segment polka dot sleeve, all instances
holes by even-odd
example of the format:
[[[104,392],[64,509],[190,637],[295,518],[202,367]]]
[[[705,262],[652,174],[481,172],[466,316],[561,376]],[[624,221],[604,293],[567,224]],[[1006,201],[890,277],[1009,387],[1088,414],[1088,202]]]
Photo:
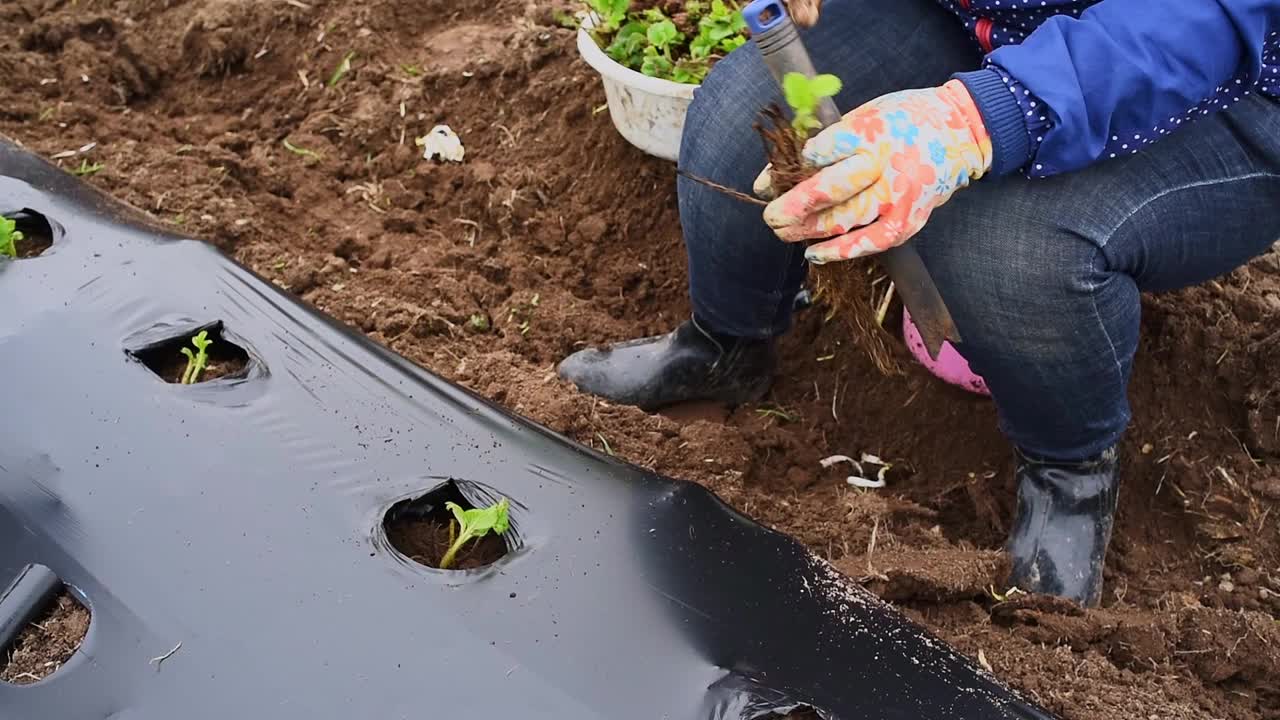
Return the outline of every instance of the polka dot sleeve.
[[[1035,161],[1039,146],[1045,135],[1053,126],[1049,110],[1044,103],[998,65],[987,61],[986,67],[996,71],[1018,104],[1027,130],[1029,150],[1028,156],[1032,159],[1023,170],[1029,177],[1045,177],[1051,173],[1046,172],[1044,167]]]

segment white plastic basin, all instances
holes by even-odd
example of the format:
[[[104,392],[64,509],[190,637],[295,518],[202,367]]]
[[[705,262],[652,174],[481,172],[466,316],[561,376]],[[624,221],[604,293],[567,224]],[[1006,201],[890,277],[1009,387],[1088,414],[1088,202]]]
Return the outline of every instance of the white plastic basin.
[[[585,28],[579,28],[577,44],[581,56],[601,77],[606,94],[609,113],[616,128],[627,141],[648,154],[674,162],[678,159],[686,112],[698,85],[680,83],[647,76],[627,68],[611,59],[596,43]],[[591,21],[589,17],[582,24],[588,28]]]

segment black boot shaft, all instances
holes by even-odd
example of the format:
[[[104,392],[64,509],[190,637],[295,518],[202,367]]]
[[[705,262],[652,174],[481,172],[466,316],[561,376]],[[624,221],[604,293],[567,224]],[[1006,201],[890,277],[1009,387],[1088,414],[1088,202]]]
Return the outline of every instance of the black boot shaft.
[[[1013,564],[1010,582],[1021,590],[1064,597],[1087,607],[1097,606],[1101,598],[1104,562],[1112,531],[1118,495],[1118,453],[1113,449],[1092,460],[1078,463],[1060,463],[1040,461],[1019,454],[1017,471],[1018,487],[1017,509],[1007,548]]]

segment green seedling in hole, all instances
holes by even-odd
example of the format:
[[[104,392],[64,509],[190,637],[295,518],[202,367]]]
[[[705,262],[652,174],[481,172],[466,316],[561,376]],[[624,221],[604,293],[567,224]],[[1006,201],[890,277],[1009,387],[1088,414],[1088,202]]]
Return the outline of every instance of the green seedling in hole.
[[[477,332],[487,332],[490,328],[490,322],[487,315],[477,313],[470,316],[468,322],[470,328]]]
[[[351,71],[351,62],[356,54],[354,51],[349,51],[342,59],[332,74],[327,82],[327,87],[333,87],[345,77]]]
[[[20,231],[16,229],[16,221],[9,218],[0,217],[0,256],[6,256],[17,259],[17,241],[24,239],[24,234]]]
[[[319,158],[318,153],[304,147],[297,146],[293,145],[287,138],[283,140],[283,146],[290,152],[299,156],[317,159]]]
[[[465,510],[456,503],[446,501],[446,507],[453,513],[455,520],[450,521],[450,546],[440,561],[439,568],[448,569],[453,566],[457,554],[468,541],[480,539],[492,531],[499,535],[505,534],[509,528],[509,503],[505,497],[498,502],[488,507]]]
[[[208,338],[208,331],[202,331],[190,339],[197,352],[193,353],[190,348],[182,348],[181,352],[187,359],[187,365],[181,379],[181,384],[188,385],[198,382],[199,377],[207,365],[207,350],[213,341]]]
[[[401,64],[401,70],[406,74],[412,77],[417,77],[422,73],[421,69],[415,65],[409,64]]]
[[[784,75],[783,82],[784,96],[794,115],[792,128],[803,137],[808,137],[810,133],[821,128],[821,123],[816,116],[816,110],[820,101],[825,98],[834,97],[840,90],[842,86],[840,79],[834,75],[822,74],[810,78],[801,73],[791,72]]]
[[[78,176],[87,176],[95,174],[103,169],[106,165],[99,163],[91,163],[86,159],[82,159],[80,166],[72,170],[72,174]]]

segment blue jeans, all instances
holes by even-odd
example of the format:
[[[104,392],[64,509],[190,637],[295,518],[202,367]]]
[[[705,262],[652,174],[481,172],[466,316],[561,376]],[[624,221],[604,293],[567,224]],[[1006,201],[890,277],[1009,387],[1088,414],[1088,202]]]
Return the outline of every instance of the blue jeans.
[[[1139,337],[1140,291],[1174,290],[1227,273],[1263,252],[1280,236],[1280,103],[1251,94],[1227,110],[1201,118],[1137,154],[1100,163],[1076,173],[1034,181],[1021,176],[989,177],[957,193],[913,240],[935,278],[965,342],[957,348],[990,386],[1004,434],[1025,453],[1059,461],[1091,458],[1119,441],[1131,419],[1126,390]],[[762,221],[760,210],[681,177],[678,190],[695,315],[716,332],[752,338],[775,337],[790,329],[793,298],[807,275],[802,246],[779,242]],[[846,111],[887,92],[941,84],[954,72],[976,68],[982,58],[962,26],[933,0],[828,0],[818,27],[802,34],[818,71],[838,74],[845,82],[837,104]],[[749,44],[717,63],[689,109],[679,163],[684,170],[745,191],[765,163],[762,145],[752,127],[760,108],[783,100],[754,47]]]

